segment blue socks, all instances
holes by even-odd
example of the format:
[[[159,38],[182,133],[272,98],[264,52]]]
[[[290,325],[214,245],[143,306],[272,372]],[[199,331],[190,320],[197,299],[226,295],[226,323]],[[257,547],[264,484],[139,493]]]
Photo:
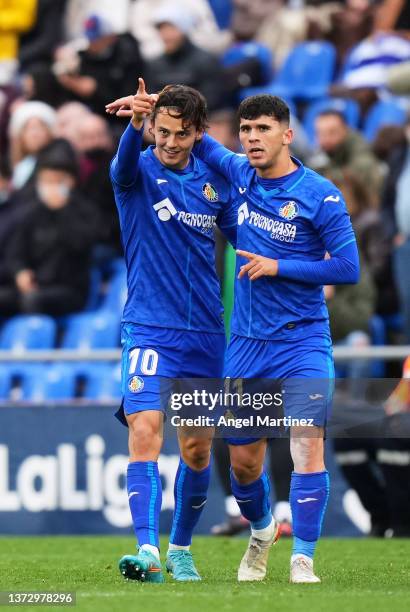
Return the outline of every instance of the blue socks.
[[[292,514],[294,537],[292,555],[301,554],[313,558],[316,545],[320,535],[323,520],[329,496],[329,475],[327,471],[322,472],[308,473],[303,474],[292,472],[290,491],[290,502]]]
[[[174,490],[175,506],[172,529],[170,537],[170,544],[180,546],[188,547],[191,543],[193,531],[201,515],[206,502],[210,479],[210,465],[199,471],[194,470],[187,466],[181,458],[175,480]]]
[[[258,530],[266,528],[272,521],[272,516],[270,500],[270,488],[269,479],[264,469],[261,476],[255,481],[246,485],[239,484],[234,475],[231,468],[231,484],[232,492],[240,508],[242,515],[250,521],[252,529]]]
[[[147,544],[157,547],[159,550],[159,518],[162,500],[162,487],[157,462],[149,461],[145,462],[136,461],[128,464],[127,475],[127,485],[129,504],[136,536],[139,546]]]

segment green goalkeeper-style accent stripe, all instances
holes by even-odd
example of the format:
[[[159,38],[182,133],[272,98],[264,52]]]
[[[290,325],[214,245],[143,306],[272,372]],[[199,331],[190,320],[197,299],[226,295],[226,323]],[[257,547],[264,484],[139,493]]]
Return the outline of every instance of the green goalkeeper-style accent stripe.
[[[223,290],[223,295],[224,317],[226,337],[229,341],[230,333],[230,326],[234,300],[234,287],[235,279],[236,257],[236,253],[233,247],[228,243],[225,250],[224,265]]]

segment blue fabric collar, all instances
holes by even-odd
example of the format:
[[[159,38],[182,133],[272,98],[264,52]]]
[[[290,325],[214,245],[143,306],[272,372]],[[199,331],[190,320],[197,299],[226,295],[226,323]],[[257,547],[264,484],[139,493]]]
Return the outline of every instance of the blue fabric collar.
[[[288,192],[292,190],[302,181],[306,174],[306,169],[300,160],[292,156],[291,157],[292,161],[298,166],[297,170],[293,172],[289,175],[289,179],[283,183],[280,187],[270,190],[266,190],[257,180],[257,185],[258,189],[264,198],[271,197],[283,191],[287,191]],[[256,178],[256,170],[255,172],[255,180]]]

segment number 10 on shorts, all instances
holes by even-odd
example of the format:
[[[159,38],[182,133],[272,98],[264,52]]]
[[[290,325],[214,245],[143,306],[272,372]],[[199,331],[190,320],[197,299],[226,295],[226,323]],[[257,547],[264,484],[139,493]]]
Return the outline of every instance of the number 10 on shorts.
[[[129,358],[130,362],[129,369],[129,375],[133,375],[137,370],[138,366],[141,373],[145,375],[155,375],[157,370],[158,362],[158,353],[152,349],[148,349],[142,350],[139,348],[133,348],[129,353]]]

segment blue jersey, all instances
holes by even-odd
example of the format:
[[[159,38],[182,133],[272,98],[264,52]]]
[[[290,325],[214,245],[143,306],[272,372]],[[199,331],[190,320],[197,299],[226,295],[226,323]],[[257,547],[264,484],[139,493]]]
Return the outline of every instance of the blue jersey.
[[[219,174],[202,161],[191,155],[190,164],[185,171],[173,171],[162,165],[156,156],[152,147],[141,153],[142,130],[138,131],[129,125],[122,137],[117,154],[111,165],[111,175],[120,221],[122,239],[127,269],[128,296],[122,321],[166,328],[223,333],[223,310],[220,295],[220,288],[215,268],[214,226],[218,224],[234,244],[236,233],[236,210],[231,198],[232,193],[229,183]]]
[[[347,275],[338,275],[337,267],[340,262],[335,258],[345,249],[354,247],[354,258],[358,262],[355,237],[342,195],[332,183],[295,160],[297,170],[281,180],[278,188],[269,191],[264,188],[246,157],[231,153],[207,135],[194,151],[231,180],[239,195],[238,212],[237,248],[278,260],[278,276],[264,276],[253,282],[247,276],[235,282],[235,300],[231,329],[234,334],[257,339],[280,339],[299,340],[309,334],[329,334],[328,314],[323,291],[323,284],[332,284],[338,282],[357,282],[358,263],[347,261],[353,270]],[[237,271],[247,260],[237,257]],[[324,261],[326,252],[335,257],[333,261]]]

